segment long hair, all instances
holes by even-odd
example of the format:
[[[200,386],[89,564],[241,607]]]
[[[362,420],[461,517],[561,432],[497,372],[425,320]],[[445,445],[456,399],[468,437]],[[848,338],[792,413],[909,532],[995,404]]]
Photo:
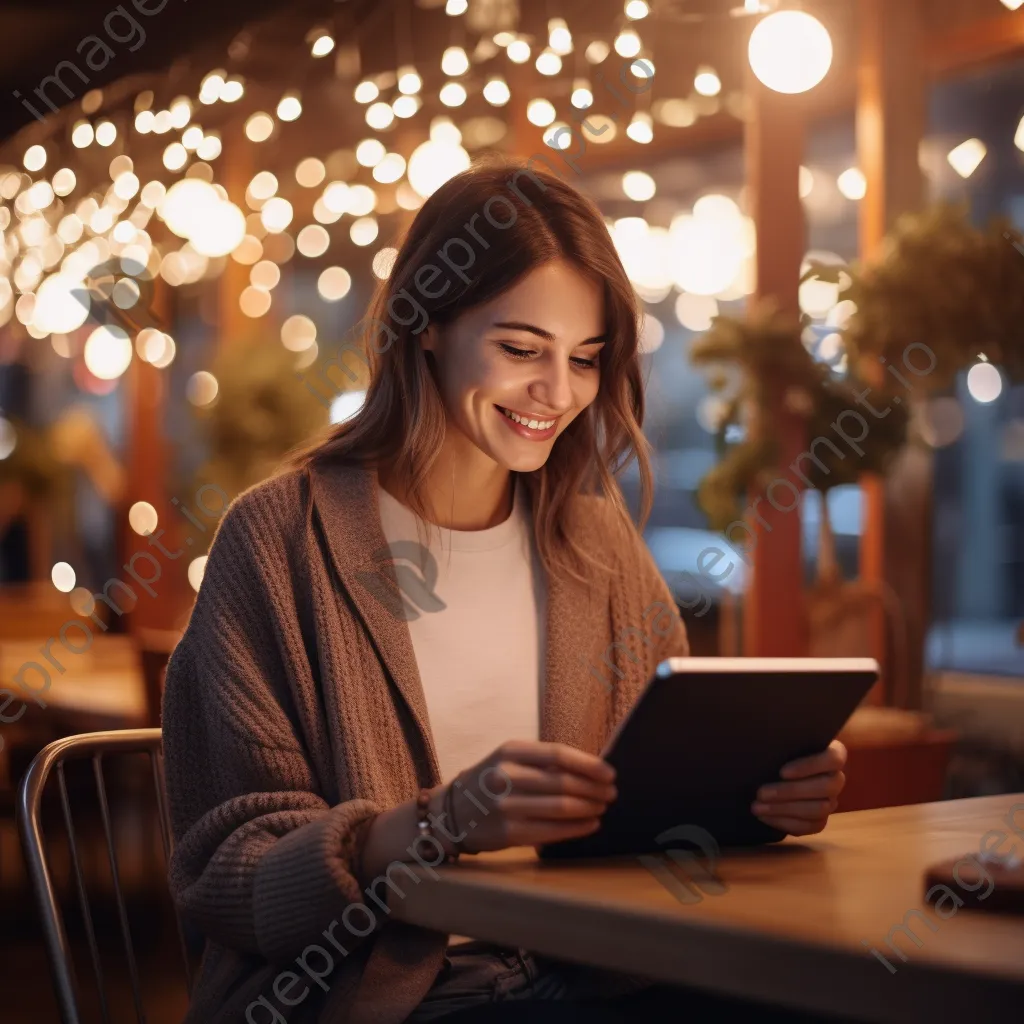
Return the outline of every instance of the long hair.
[[[597,205],[556,175],[514,161],[493,159],[475,165],[439,186],[420,208],[403,239],[389,276],[377,285],[365,319],[356,326],[363,343],[345,342],[334,361],[352,382],[358,377],[343,361],[346,353],[363,361],[370,377],[363,406],[352,418],[329,429],[329,433],[291,454],[284,465],[292,468],[337,461],[375,468],[386,465],[403,491],[407,504],[420,519],[428,517],[421,487],[439,453],[445,433],[446,416],[434,375],[432,353],[425,352],[417,337],[429,323],[443,327],[469,309],[493,299],[538,266],[560,258],[600,285],[604,295],[606,343],[600,354],[600,384],[595,401],[558,436],[544,467],[523,475],[531,497],[537,551],[547,573],[564,573],[584,582],[587,565],[606,571],[610,565],[582,550],[567,525],[579,494],[602,494],[616,511],[612,519],[626,529],[636,531],[616,477],[636,458],[641,484],[640,527],[647,521],[653,499],[648,443],[642,434],[644,394],[639,353],[639,310],[636,297]]]

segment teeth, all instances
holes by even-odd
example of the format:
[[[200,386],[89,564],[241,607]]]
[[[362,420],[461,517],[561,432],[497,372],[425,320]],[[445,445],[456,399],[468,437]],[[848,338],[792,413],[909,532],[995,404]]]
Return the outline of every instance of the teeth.
[[[528,420],[506,409],[502,409],[503,413],[508,417],[514,421],[535,430],[542,430],[547,429],[555,424],[556,420],[546,421],[541,421],[534,419]]]

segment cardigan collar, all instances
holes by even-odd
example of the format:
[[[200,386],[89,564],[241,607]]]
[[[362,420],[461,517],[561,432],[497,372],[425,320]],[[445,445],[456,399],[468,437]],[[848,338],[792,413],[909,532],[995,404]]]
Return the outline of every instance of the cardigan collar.
[[[379,659],[410,713],[427,752],[435,782],[440,781],[437,756],[429,724],[426,701],[407,622],[386,607],[387,595],[374,588],[385,600],[374,596],[373,583],[385,572],[398,593],[393,564],[379,553],[388,549],[380,520],[376,471],[345,464],[312,465],[309,469],[311,498],[321,522],[335,571],[370,635]],[[594,614],[608,616],[608,583],[599,579],[586,588],[576,581],[547,575],[544,697],[540,711],[540,739],[579,745],[587,716],[580,712],[595,699],[595,687],[586,667],[594,662],[593,640],[607,630],[607,621],[595,620]]]

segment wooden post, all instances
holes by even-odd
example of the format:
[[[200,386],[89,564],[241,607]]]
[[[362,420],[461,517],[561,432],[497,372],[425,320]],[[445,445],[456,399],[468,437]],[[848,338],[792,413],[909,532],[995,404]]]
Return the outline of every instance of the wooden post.
[[[801,96],[782,95],[766,88],[749,70],[747,87],[751,102],[751,116],[745,127],[746,169],[750,208],[757,236],[755,301],[772,300],[781,311],[797,317],[800,267],[805,253],[805,218],[799,195],[799,169],[803,153],[805,133],[805,99]],[[792,492],[800,482],[789,473],[766,493],[751,494],[750,528],[755,532],[750,545],[751,579],[745,602],[743,626],[745,656],[801,656],[806,653],[808,640],[803,588],[800,511]],[[790,467],[806,445],[801,420],[786,409],[781,382],[774,396],[779,427],[780,467]]]
[[[227,125],[223,132],[223,148],[218,180],[228,192],[228,197],[248,216],[251,212],[245,198],[248,186],[256,172],[255,145],[245,137],[242,122]],[[218,346],[230,344],[252,332],[254,321],[243,313],[239,304],[240,295],[250,283],[251,268],[228,257],[224,271],[217,282],[218,294]]]
[[[135,634],[141,629],[171,629],[181,610],[184,590],[187,585],[188,550],[181,543],[181,515],[171,505],[167,488],[171,451],[165,437],[163,422],[167,405],[167,370],[159,369],[135,356],[126,374],[125,385],[129,439],[126,456],[127,493],[116,513],[122,555],[119,576],[137,592],[138,600],[128,617],[131,630]],[[133,503],[147,501],[157,512],[157,527],[153,542],[131,529],[127,514]],[[173,298],[170,287],[158,276],[154,282],[153,311],[158,321],[170,327],[173,319]],[[145,579],[156,574],[147,554],[159,562],[159,578],[151,584],[153,595],[131,583],[123,568],[137,552],[138,574]],[[168,552],[184,552],[173,560],[162,553],[161,547]]]
[[[899,214],[921,207],[924,189],[918,151],[925,127],[925,82],[923,19],[920,0],[902,0],[897,5],[879,0],[859,0],[860,50],[856,120],[858,160],[868,186],[859,217],[860,257],[870,262]],[[889,695],[894,702],[915,704],[920,694],[930,578],[931,541],[930,520],[931,458],[927,453],[907,451],[889,484],[876,474],[865,475],[862,483],[865,510],[860,552],[860,578],[880,592],[887,587],[903,607],[907,634],[897,646],[907,654],[898,662],[893,658],[883,603],[878,599],[870,610],[869,641],[872,652],[890,678]],[[879,363],[865,368],[866,384],[880,385],[885,368]],[[879,684],[868,698],[871,703],[883,702],[883,688]]]

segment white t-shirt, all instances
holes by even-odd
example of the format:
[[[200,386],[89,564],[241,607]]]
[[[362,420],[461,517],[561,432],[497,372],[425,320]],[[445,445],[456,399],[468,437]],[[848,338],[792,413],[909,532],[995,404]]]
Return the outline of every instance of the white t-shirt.
[[[508,739],[538,739],[542,694],[546,591],[545,573],[535,551],[528,493],[517,477],[512,515],[500,525],[480,531],[452,531],[429,525],[429,547],[436,564],[436,583],[423,591],[416,585],[401,587],[411,636],[443,782],[484,758]],[[378,487],[382,529],[388,544],[409,540],[422,546],[414,514],[382,488]],[[417,560],[423,570],[422,547],[416,548]],[[405,572],[422,575],[410,566]],[[422,576],[430,580],[429,566]]]

